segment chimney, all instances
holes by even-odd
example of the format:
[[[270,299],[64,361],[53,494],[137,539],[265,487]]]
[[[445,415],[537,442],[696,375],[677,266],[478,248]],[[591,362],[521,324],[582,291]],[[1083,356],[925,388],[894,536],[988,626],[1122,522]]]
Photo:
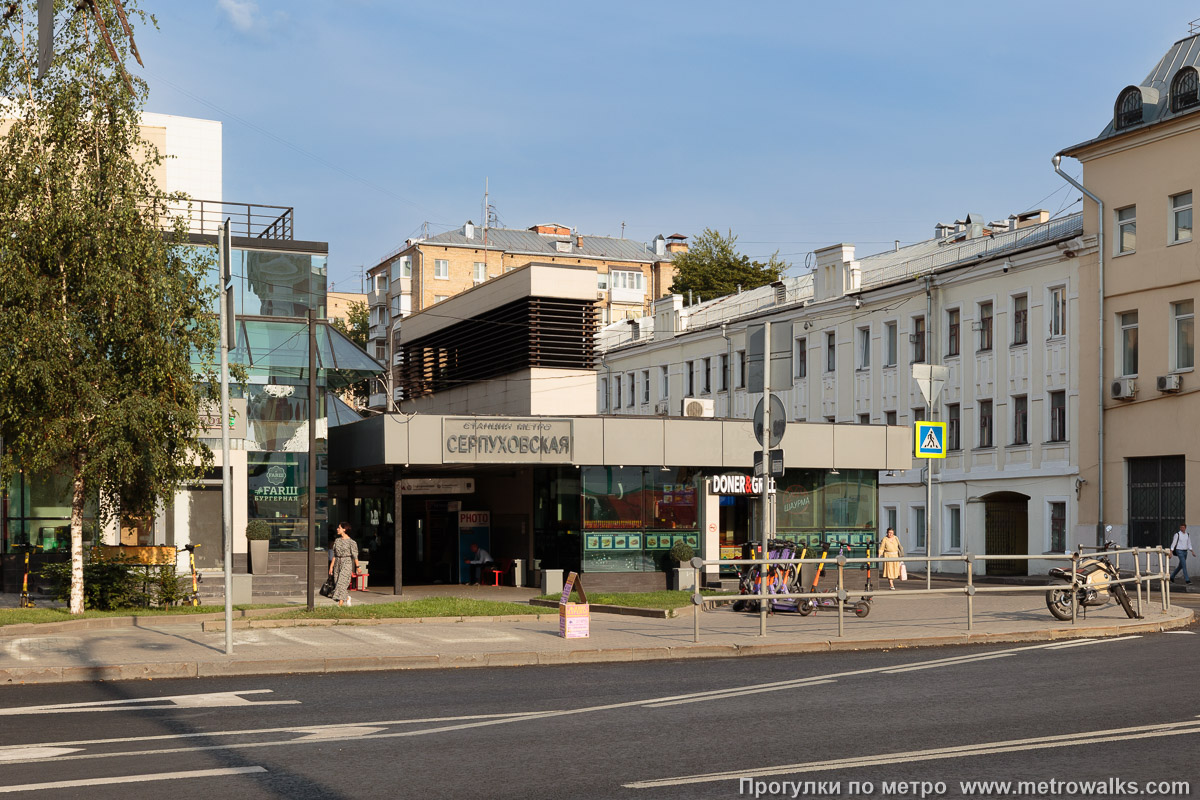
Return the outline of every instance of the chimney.
[[[582,235],[577,234],[576,239],[576,247],[582,250],[583,246],[583,239]]]
[[[654,252],[655,254],[661,256],[666,254],[666,239],[660,234],[653,239]]]
[[[474,225],[472,221],[468,220],[463,227],[463,232],[464,236],[468,239],[474,239]]]
[[[689,251],[689,247],[687,241],[687,237],[682,234],[676,233],[666,237],[666,252],[672,254],[677,253],[685,253]]]

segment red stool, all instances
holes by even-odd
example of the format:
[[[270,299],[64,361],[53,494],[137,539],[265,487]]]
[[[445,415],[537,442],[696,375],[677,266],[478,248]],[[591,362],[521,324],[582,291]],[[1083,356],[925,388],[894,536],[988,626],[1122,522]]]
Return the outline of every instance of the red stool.
[[[501,584],[502,571],[496,567],[492,568],[494,578],[494,582],[493,586],[500,586]]]

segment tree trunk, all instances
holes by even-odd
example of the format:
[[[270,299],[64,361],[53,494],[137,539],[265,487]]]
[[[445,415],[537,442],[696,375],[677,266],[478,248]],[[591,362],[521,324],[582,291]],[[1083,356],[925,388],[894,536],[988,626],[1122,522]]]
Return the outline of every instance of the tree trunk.
[[[73,484],[70,530],[71,538],[71,576],[69,610],[71,614],[82,614],[84,609],[83,544],[83,513],[85,502],[85,487],[82,472],[82,457],[77,456]]]

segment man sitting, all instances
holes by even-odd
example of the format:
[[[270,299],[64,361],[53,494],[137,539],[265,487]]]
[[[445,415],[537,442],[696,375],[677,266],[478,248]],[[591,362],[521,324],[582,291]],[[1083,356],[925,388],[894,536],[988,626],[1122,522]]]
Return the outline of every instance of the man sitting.
[[[471,543],[470,548],[474,557],[463,561],[471,566],[471,580],[470,585],[479,585],[484,574],[488,571],[494,569],[494,561],[488,552],[480,547],[477,543]]]

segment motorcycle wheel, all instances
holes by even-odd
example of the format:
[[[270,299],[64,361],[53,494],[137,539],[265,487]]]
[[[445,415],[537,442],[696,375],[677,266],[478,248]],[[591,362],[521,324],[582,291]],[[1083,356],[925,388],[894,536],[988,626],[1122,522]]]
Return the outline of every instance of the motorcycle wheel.
[[[799,602],[797,609],[798,613],[805,617],[812,614],[816,607],[814,601],[810,599],[804,599]]]
[[[1143,618],[1134,608],[1125,587],[1120,584],[1112,586],[1112,593],[1116,598],[1129,619],[1139,619]]]
[[[870,603],[865,601],[860,601],[854,605],[854,612],[857,617],[864,618],[870,613],[871,607]]]
[[[732,610],[735,612],[741,612],[746,610],[746,606],[749,601],[741,600],[737,600],[732,605]]]
[[[1069,588],[1056,588],[1046,592],[1046,604],[1051,614],[1057,619],[1061,621],[1069,621],[1071,618],[1071,594]]]

